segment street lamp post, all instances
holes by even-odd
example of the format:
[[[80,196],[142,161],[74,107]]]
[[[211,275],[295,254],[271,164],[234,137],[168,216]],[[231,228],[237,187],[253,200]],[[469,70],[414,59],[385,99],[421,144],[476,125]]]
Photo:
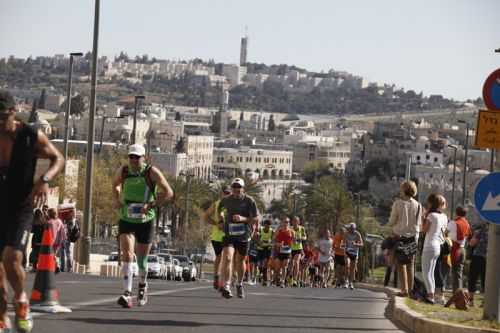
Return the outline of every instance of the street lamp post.
[[[65,116],[64,139],[63,150],[64,156],[64,160],[67,161],[68,155],[68,149],[69,127],[69,121],[71,105],[72,78],[73,68],[73,61],[74,57],[79,57],[84,54],[80,52],[74,52],[70,53],[69,62],[69,70],[68,77],[67,94]],[[66,175],[66,162],[64,166],[63,174]],[[63,190],[63,196],[65,191]]]
[[[132,144],[135,144],[136,142],[136,135],[137,117],[138,101],[140,100],[144,100],[146,96],[142,95],[136,95],[134,98],[134,110],[133,125],[131,137]]]
[[[146,146],[147,150],[147,156],[150,157],[151,151],[151,140],[153,136],[155,133],[154,131],[150,130],[147,135],[147,142]],[[166,135],[170,137],[174,137],[173,136],[171,133],[167,132],[160,132],[155,134],[162,135]]]
[[[356,213],[356,223],[359,227],[360,221],[360,214],[361,196],[359,192],[355,194],[357,197],[357,203],[356,201],[357,206]]]
[[[453,145],[448,145],[448,147],[453,149],[454,150],[453,169],[452,184],[451,203],[451,208],[450,215],[453,220],[455,209],[455,189],[456,169],[456,159],[457,151],[458,147]]]
[[[469,132],[469,123],[464,120],[458,120],[458,123],[462,123],[466,125],[466,129],[465,148],[465,153],[463,171],[463,178],[462,189],[463,193],[462,200],[462,206],[465,208],[467,192],[466,194],[466,180],[467,172],[468,156],[468,152]]]
[[[193,176],[192,174],[189,170],[187,173],[181,172],[180,174],[181,176],[185,176],[186,180],[186,195],[185,200],[183,228],[183,245],[184,255],[186,252],[187,229],[188,226],[189,220],[189,207],[190,185],[191,179]]]
[[[123,116],[119,116],[115,117],[106,116],[104,113],[102,116],[101,130],[100,137],[99,154],[101,153],[103,144],[103,140],[105,121],[107,119],[120,119],[124,118]]]

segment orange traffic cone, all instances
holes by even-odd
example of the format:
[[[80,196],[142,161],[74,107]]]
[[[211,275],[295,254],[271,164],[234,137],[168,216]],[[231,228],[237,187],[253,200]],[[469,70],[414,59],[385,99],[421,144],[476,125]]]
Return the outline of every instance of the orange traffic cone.
[[[34,286],[32,290],[30,302],[32,311],[45,312],[52,313],[71,312],[71,309],[64,307],[59,304],[59,294],[55,286],[55,280],[56,260],[53,248],[54,237],[48,225],[44,228],[40,250],[37,263],[37,271],[35,279]]]

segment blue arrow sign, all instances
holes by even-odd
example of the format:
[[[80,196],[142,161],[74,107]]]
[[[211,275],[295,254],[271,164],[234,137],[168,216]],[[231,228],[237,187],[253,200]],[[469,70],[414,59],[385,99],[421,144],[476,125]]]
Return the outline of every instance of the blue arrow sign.
[[[495,173],[491,173],[487,176],[481,179],[477,186],[474,194],[475,208],[483,219],[495,224],[500,224],[500,171]]]

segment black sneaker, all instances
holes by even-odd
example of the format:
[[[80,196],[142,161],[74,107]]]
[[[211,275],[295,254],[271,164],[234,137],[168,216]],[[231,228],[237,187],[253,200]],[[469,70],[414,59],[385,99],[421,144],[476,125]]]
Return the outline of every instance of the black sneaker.
[[[129,291],[125,291],[123,295],[121,295],[117,301],[117,305],[118,304],[124,308],[132,308],[132,306],[133,306],[131,293]]]
[[[223,297],[227,299],[229,299],[233,297],[231,290],[229,287],[225,286],[222,290],[221,292]]]
[[[137,301],[138,299],[138,306],[145,306],[148,300],[147,295],[147,284],[145,283],[139,283],[138,294]]]
[[[237,292],[237,297],[240,298],[245,298],[245,294],[244,290],[243,285],[238,285],[236,286]]]

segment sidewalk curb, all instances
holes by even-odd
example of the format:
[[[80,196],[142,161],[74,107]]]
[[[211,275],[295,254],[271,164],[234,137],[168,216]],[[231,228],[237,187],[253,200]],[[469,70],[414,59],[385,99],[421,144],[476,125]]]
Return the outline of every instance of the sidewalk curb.
[[[358,283],[357,285],[361,288],[373,291],[386,293],[391,299],[391,301],[388,308],[394,320],[400,323],[411,332],[416,333],[426,333],[430,332],[435,333],[498,333],[499,330],[483,328],[478,328],[440,321],[427,318],[423,315],[412,310],[405,304],[405,298],[395,296],[396,292],[396,289],[365,283]]]

